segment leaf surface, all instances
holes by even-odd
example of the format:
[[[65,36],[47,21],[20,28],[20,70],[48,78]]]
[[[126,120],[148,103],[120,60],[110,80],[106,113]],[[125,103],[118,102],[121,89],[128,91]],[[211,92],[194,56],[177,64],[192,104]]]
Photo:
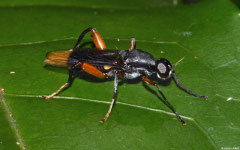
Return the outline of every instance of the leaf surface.
[[[186,5],[181,4],[175,5],[170,1],[153,1],[149,2],[141,1],[118,1],[105,2],[91,1],[85,3],[76,1],[43,2],[27,1],[9,1],[3,0],[0,4],[0,31],[1,35],[0,42],[0,87],[5,89],[5,94],[1,98],[0,112],[1,118],[0,123],[4,126],[0,130],[0,149],[15,149],[18,141],[23,141],[24,145],[19,144],[21,149],[160,149],[220,149],[226,147],[239,147],[240,130],[239,107],[240,99],[238,89],[240,83],[239,76],[240,40],[239,36],[240,26],[240,17],[238,8],[232,3],[227,1],[202,1],[198,3]],[[109,49],[129,49],[131,37],[136,37],[137,48],[148,52],[157,58],[166,58],[173,64],[184,57],[184,61],[176,67],[176,72],[182,84],[196,93],[210,96],[208,101],[202,100],[189,95],[178,88],[172,80],[167,87],[158,82],[162,91],[188,124],[187,126],[182,126],[168,107],[161,102],[155,89],[144,84],[140,81],[128,82],[120,82],[118,94],[118,101],[110,117],[106,123],[100,125],[99,121],[103,118],[108,109],[113,92],[113,80],[104,81],[95,79],[86,75],[81,78],[75,78],[71,87],[59,94],[57,98],[50,100],[42,100],[39,96],[50,94],[67,81],[68,71],[63,68],[57,68],[44,65],[45,54],[49,51],[63,49],[69,49],[73,47],[79,34],[85,29],[91,26],[97,28]],[[84,39],[83,44],[92,40],[89,35]],[[11,112],[16,124],[14,125],[9,117]],[[13,148],[8,147],[10,142]],[[10,107],[8,109],[3,101]]]

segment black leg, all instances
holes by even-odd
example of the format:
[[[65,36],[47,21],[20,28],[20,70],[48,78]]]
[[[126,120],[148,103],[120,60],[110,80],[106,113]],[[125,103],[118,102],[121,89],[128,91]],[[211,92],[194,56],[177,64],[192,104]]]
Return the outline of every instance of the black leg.
[[[107,113],[104,119],[100,121],[100,123],[104,123],[106,121],[110,114],[112,110],[116,100],[117,95],[118,81],[118,77],[117,72],[115,72],[114,79],[114,92],[111,104]]]
[[[101,36],[96,30],[96,29],[90,27],[90,28],[87,29],[82,32],[79,37],[77,42],[74,47],[74,49],[79,48],[81,40],[82,40],[86,33],[91,32],[92,34],[93,42],[96,47],[98,50],[102,50],[106,49],[105,43],[104,42]]]
[[[187,125],[186,124],[183,119],[182,119],[178,113],[175,109],[167,99],[159,88],[158,86],[155,86],[165,101],[172,110],[176,115],[179,120],[180,120],[183,125]]]
[[[88,28],[81,33],[76,44],[75,43],[74,49],[77,48],[79,48],[81,40],[82,40],[86,33],[90,32],[92,30],[91,26],[90,28]]]
[[[68,81],[64,84],[55,92],[50,95],[46,96],[42,96],[42,98],[47,99],[49,99],[53,97],[59,93],[65,88],[70,85],[71,85],[72,81],[73,77],[72,79],[73,74],[73,70],[72,68],[69,72],[69,76]]]
[[[173,70],[172,74],[172,78],[173,77],[178,87],[179,87],[189,94],[190,94],[196,97],[202,98],[207,100],[208,98],[208,96],[202,96],[192,92],[188,89],[186,88],[182,85],[180,83],[177,77],[175,72]]]
[[[160,89],[159,88],[157,84],[150,80],[146,77],[143,77],[143,81],[144,81],[148,84],[152,85],[156,87],[159,93],[160,93],[164,100],[168,105],[171,109],[176,115],[179,120],[183,125],[187,125],[184,120],[183,120],[175,109],[167,99]]]

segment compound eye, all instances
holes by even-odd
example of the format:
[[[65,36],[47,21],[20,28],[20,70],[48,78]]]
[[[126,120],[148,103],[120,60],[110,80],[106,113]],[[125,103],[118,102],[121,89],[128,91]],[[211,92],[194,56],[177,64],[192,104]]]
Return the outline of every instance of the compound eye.
[[[162,74],[165,74],[167,70],[166,66],[162,63],[159,63],[157,67],[158,71]]]

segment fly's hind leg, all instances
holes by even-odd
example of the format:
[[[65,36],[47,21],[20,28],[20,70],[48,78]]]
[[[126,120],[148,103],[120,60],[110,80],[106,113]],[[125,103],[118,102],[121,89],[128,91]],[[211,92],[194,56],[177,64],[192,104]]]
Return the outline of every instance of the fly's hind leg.
[[[72,79],[73,74],[73,70],[72,68],[69,72],[69,76],[68,81],[64,84],[55,92],[50,95],[46,96],[42,96],[41,98],[45,99],[49,99],[53,97],[59,93],[65,88],[71,84],[72,82],[73,77]]]
[[[84,71],[88,73],[97,77],[103,78],[108,76],[106,75],[98,69],[92,65],[85,62],[80,62],[76,64],[70,69],[69,74],[69,76],[68,81],[64,84],[55,92],[50,95],[46,96],[42,96],[42,98],[47,99],[49,99],[53,97],[59,93],[65,88],[71,84],[73,79],[72,77],[73,75],[73,70],[77,67],[79,67]]]
[[[78,39],[77,43],[75,44],[74,49],[77,48],[79,48],[81,40],[82,40],[86,33],[91,32],[92,32],[93,41],[95,45],[98,50],[102,50],[106,49],[105,43],[104,42],[102,38],[98,32],[94,28],[90,27],[91,28],[88,28],[82,32]]]

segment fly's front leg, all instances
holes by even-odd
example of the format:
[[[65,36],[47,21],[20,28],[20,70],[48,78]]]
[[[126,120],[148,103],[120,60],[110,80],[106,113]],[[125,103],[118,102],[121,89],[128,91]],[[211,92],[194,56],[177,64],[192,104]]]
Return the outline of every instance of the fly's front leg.
[[[82,40],[86,33],[91,32],[92,32],[93,41],[95,45],[98,50],[102,50],[106,49],[105,43],[104,42],[102,38],[98,32],[97,33],[96,29],[90,27],[90,28],[87,29],[83,31],[79,37],[77,42],[74,47],[75,48],[79,48],[81,40]]]
[[[183,125],[187,125],[184,120],[183,120],[175,109],[167,99],[160,89],[159,88],[157,84],[146,77],[145,76],[141,79],[144,81],[148,84],[155,86],[163,98],[164,100],[176,115],[179,120]]]
[[[117,71],[115,71],[114,78],[114,92],[111,104],[107,113],[104,119],[100,121],[100,123],[104,123],[108,118],[112,110],[116,100],[117,94],[118,82],[118,78]]]

